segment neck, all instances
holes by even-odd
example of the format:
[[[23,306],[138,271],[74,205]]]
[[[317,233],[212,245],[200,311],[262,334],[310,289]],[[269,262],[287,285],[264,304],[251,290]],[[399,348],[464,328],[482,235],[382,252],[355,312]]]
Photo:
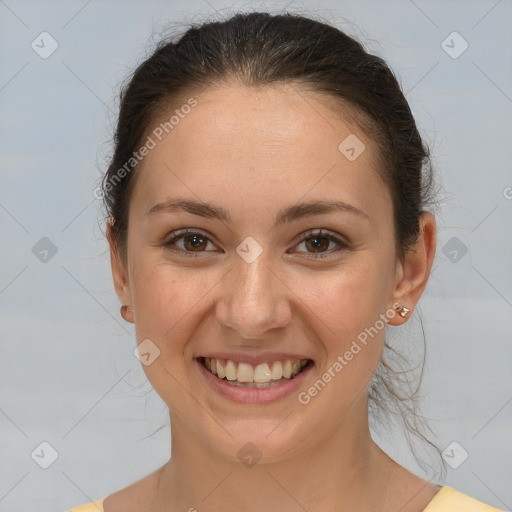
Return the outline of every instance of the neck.
[[[233,461],[213,450],[178,418],[171,417],[172,444],[170,460],[161,470],[158,488],[153,501],[152,511],[169,510],[222,510],[226,512],[239,511],[241,506],[246,511],[277,510],[281,512],[296,511],[302,508],[308,510],[352,510],[360,508],[384,510],[382,500],[390,476],[397,466],[373,441],[368,428],[366,395],[360,404],[354,404],[361,414],[348,414],[343,422],[332,429],[329,436],[315,440],[298,456],[271,463],[257,463],[249,468],[237,460]]]

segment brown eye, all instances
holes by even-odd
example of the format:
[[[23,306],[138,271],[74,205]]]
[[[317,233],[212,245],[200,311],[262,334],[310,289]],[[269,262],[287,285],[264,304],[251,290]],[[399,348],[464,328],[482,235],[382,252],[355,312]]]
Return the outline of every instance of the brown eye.
[[[330,240],[326,237],[315,236],[305,240],[306,248],[312,248],[312,252],[322,252],[328,249],[329,243],[330,245]]]
[[[184,245],[187,250],[191,250],[193,251],[197,249],[202,251],[207,245],[206,241],[207,239],[201,235],[195,234],[183,236]]]
[[[321,231],[313,233],[306,233],[298,245],[304,244],[306,251],[296,251],[299,252],[304,252],[310,255],[309,258],[322,258],[331,256],[344,250],[348,249],[348,244],[344,242],[337,237],[329,233]],[[330,251],[327,252],[331,244],[333,244]]]
[[[215,247],[208,237],[199,232],[189,230],[185,230],[174,233],[172,237],[161,245],[166,249],[187,256],[198,256],[202,253],[207,252],[214,252],[206,249],[210,243],[212,247]]]

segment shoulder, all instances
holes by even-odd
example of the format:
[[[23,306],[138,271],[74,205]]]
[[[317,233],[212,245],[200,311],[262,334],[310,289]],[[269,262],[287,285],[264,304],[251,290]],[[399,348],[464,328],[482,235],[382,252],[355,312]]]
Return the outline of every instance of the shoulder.
[[[93,508],[76,511],[79,512],[146,512],[158,487],[159,480],[163,467],[139,480],[117,491],[101,500],[101,508],[97,509]]]
[[[101,499],[96,501],[76,507],[69,510],[68,512],[104,512],[103,505],[103,499]]]
[[[430,502],[423,512],[504,512],[499,509],[492,507],[454,489],[449,487],[443,486]]]
[[[106,497],[71,509],[65,512],[117,512],[121,511],[125,512],[132,511],[143,512],[154,492],[158,483],[158,477],[162,468],[150,474],[138,481]]]

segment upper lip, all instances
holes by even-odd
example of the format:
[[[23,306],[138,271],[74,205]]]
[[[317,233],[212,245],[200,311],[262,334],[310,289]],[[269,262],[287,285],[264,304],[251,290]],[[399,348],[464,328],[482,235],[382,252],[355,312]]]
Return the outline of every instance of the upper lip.
[[[273,352],[260,352],[257,354],[245,353],[209,352],[197,357],[203,357],[219,359],[231,360],[234,362],[239,362],[258,365],[259,364],[285,360],[301,360],[312,359],[302,354],[295,353]]]

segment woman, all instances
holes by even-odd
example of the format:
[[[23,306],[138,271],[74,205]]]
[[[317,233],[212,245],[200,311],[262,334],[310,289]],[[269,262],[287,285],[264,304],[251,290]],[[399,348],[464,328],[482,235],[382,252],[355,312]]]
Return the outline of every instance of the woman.
[[[114,156],[103,183],[109,218],[107,228],[114,282],[124,320],[135,324],[139,356],[151,384],[169,407],[172,437],[171,458],[163,467],[141,480],[102,499],[72,510],[113,512],[305,510],[433,512],[453,510],[489,511],[498,510],[448,487],[428,481],[400,466],[375,444],[368,428],[369,404],[383,407],[376,377],[382,369],[387,325],[399,326],[408,321],[428,281],[436,249],[436,218],[426,209],[433,191],[427,152],[396,79],[386,64],[336,28],[301,16],[251,13],[189,29],[178,42],[162,41],[152,56],[138,67],[122,95]]]

